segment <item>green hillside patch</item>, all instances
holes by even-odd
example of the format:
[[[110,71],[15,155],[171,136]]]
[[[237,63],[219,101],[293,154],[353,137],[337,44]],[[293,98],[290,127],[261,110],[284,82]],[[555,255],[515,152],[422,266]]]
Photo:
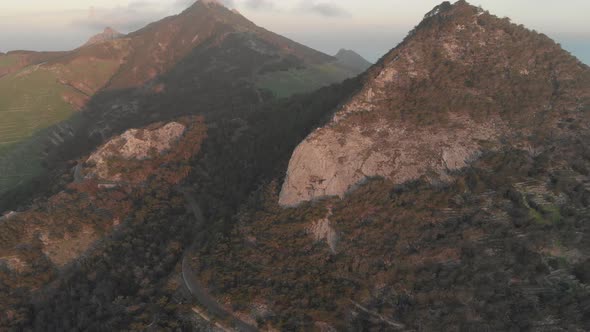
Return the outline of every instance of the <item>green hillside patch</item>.
[[[35,140],[30,140],[25,142],[8,145],[0,146],[0,194],[38,175],[42,171],[42,167],[40,157],[42,156],[43,148],[42,144]]]
[[[0,68],[9,67],[16,65],[18,62],[18,60],[16,56],[12,55],[0,55]]]
[[[12,144],[32,135],[36,131],[50,126],[66,119],[73,113],[74,109],[62,99],[62,95],[69,89],[59,84],[54,74],[48,71],[34,68],[30,73],[22,75],[22,73],[10,75],[0,80],[0,132],[0,145]]]
[[[41,168],[39,161],[41,147],[36,143],[21,144],[26,140],[30,138],[37,132],[69,118],[74,111],[73,107],[62,99],[62,94],[69,91],[70,89],[58,83],[55,74],[49,71],[37,68],[30,68],[23,71],[0,78],[0,191],[3,191],[38,173]]]
[[[259,88],[270,90],[279,98],[291,96],[291,95],[311,92],[328,85],[341,82],[346,79],[357,75],[350,70],[335,63],[325,63],[323,64],[311,65],[303,69],[293,69],[282,71],[278,71],[267,73],[258,77],[257,84]]]
[[[51,69],[65,82],[65,83],[74,87],[88,95],[92,95],[102,88],[116,72],[119,67],[119,62],[116,60],[90,59],[85,59],[82,61],[75,61],[66,65],[57,65]]]

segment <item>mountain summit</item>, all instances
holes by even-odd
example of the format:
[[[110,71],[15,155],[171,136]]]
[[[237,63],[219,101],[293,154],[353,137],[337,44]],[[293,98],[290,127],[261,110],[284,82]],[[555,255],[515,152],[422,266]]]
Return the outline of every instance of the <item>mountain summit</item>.
[[[204,4],[211,5],[217,5],[226,7],[218,0],[197,0]]]
[[[450,173],[468,165],[480,156],[485,146],[499,148],[507,144],[511,146],[541,148],[540,138],[548,134],[567,135],[569,131],[560,129],[567,117],[587,127],[586,115],[577,111],[587,100],[589,93],[589,69],[547,37],[494,16],[462,0],[452,5],[446,2],[434,8],[400,45],[389,53],[365,75],[363,88],[339,109],[329,124],[313,133],[297,148],[292,157],[280,198],[281,205],[292,205],[326,196],[342,196],[356,186],[371,177],[379,176],[400,183],[426,176],[433,181],[445,180]]]
[[[109,41],[119,38],[123,37],[125,35],[115,30],[110,27],[106,27],[103,32],[96,35],[90,38],[83,46],[87,46],[102,42]]]
[[[368,69],[372,64],[360,55],[354,51],[345,49],[340,49],[335,56],[342,65],[347,66],[351,68],[363,68],[363,71]]]

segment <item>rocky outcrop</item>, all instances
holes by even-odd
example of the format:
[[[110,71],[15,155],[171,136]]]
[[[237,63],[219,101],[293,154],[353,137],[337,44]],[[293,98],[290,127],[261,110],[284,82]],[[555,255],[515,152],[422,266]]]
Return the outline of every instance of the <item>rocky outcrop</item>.
[[[580,101],[589,95],[584,82],[589,81],[587,68],[548,38],[496,17],[463,1],[451,5],[446,3],[434,9],[407,38],[364,75],[362,88],[339,108],[330,122],[307,137],[293,153],[279,199],[281,206],[295,206],[302,202],[328,196],[342,196],[371,177],[381,177],[400,183],[424,177],[435,181],[448,180],[450,172],[467,166],[486,149],[496,149],[506,146],[536,146],[534,141],[550,132],[554,134],[567,133],[562,122],[566,118],[579,118]],[[558,93],[566,85],[569,93]]]
[[[332,211],[330,208],[327,215],[323,218],[314,222],[309,226],[307,230],[313,237],[316,242],[325,241],[328,245],[332,253],[335,254],[337,253],[337,249],[338,235],[336,231],[331,224],[330,218],[332,215]]]
[[[383,122],[370,125],[355,125],[342,132],[340,126],[334,125],[319,129],[314,132],[297,147],[291,159],[279,202],[282,206],[294,206],[302,202],[328,196],[342,196],[357,185],[372,177],[385,177],[397,183],[408,181],[429,174],[436,175],[440,178],[445,178],[448,171],[460,169],[479,156],[481,142],[495,141],[505,125],[500,119],[483,124],[478,124],[468,117],[452,116],[448,127],[428,126],[423,127],[406,125],[390,126]]]
[[[108,181],[120,181],[122,178],[122,174],[116,170],[111,169],[110,164],[113,159],[136,160],[144,160],[161,154],[169,150],[176,141],[182,136],[186,129],[186,126],[177,122],[172,122],[154,129],[131,129],[109,141],[88,158],[86,163],[91,166],[86,169],[86,176]]]

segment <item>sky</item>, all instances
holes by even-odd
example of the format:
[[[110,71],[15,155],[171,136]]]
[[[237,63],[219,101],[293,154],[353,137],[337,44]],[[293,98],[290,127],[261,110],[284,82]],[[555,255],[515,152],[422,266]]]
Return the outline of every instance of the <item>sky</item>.
[[[218,0],[225,2],[228,7],[235,8],[258,25],[329,54],[334,54],[341,48],[353,49],[371,61],[375,61],[399,43],[411,29],[421,21],[422,16],[443,0]],[[124,33],[136,30],[148,23],[180,12],[195,1],[189,0],[0,0],[0,52],[19,49],[36,50],[69,50],[83,44],[90,36],[99,32],[108,25]],[[590,65],[590,20],[586,17],[590,10],[590,0],[470,0],[471,5],[479,5],[500,17],[509,17],[515,22],[548,35],[585,63]]]

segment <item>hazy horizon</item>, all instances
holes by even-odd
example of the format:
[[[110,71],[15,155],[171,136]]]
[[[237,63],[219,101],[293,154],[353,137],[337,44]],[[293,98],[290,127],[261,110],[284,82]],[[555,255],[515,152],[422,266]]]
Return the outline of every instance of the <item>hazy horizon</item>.
[[[424,14],[442,1],[435,0],[409,4],[398,0],[373,0],[369,3],[350,0],[333,1],[293,0],[276,1],[262,0],[225,0],[226,5],[237,10],[258,25],[328,54],[334,54],[341,48],[352,49],[373,62],[397,45],[422,18]],[[136,1],[130,0],[57,0],[47,4],[38,4],[38,0],[22,0],[0,5],[0,52],[16,50],[53,51],[74,49],[105,27],[110,26],[124,33],[135,31],[149,23],[180,12],[195,1],[189,0]],[[514,22],[546,34],[586,64],[590,64],[590,22],[584,16],[590,9],[590,2],[579,0],[569,0],[567,6],[562,2],[524,0],[517,2],[506,0],[482,0],[469,2],[483,8],[500,17],[508,16]]]

